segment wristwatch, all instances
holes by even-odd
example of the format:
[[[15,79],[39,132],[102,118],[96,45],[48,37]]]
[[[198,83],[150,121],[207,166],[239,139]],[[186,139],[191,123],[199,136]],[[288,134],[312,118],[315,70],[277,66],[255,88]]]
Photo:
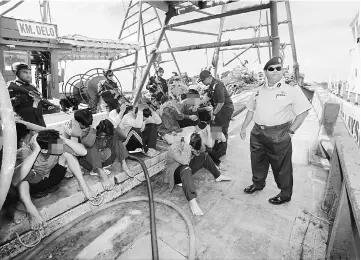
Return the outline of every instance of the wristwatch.
[[[289,129],[288,132],[293,135],[296,133],[292,130],[290,129]]]

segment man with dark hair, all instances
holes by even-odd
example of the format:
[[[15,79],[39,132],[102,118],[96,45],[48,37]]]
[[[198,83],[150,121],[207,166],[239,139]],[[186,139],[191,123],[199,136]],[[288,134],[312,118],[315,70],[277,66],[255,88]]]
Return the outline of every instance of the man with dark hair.
[[[12,185],[18,188],[20,199],[29,213],[31,226],[34,229],[40,228],[45,223],[44,219],[31,201],[30,195],[37,198],[45,196],[50,193],[55,191],[65,175],[68,167],[72,171],[78,181],[80,187],[87,199],[92,200],[95,198],[95,192],[91,190],[85,181],[81,172],[79,163],[75,156],[86,156],[86,151],[84,146],[67,139],[62,138],[56,130],[44,130],[33,136],[29,144],[20,144],[26,137],[26,131],[22,125],[18,125],[17,128],[20,132],[18,134],[19,141],[18,146],[16,164],[12,181]]]
[[[222,127],[222,131],[228,141],[228,130],[229,126],[234,110],[234,106],[229,94],[222,81],[218,80],[219,79],[214,78],[208,70],[203,70],[200,74],[199,82],[201,82],[208,87],[207,95],[203,99],[200,103],[205,103],[209,101],[211,102],[213,107],[212,118],[216,123],[218,125]]]
[[[107,119],[101,121],[100,123],[94,120],[92,113],[88,110],[79,110],[74,113],[74,120],[71,120],[65,123],[64,128],[64,132],[68,138],[73,137],[79,138],[81,143],[85,146],[88,154],[84,157],[79,159],[80,164],[87,170],[93,172],[98,175],[105,190],[111,190],[114,185],[114,177],[112,174],[109,178],[103,167],[111,165],[114,171],[121,172],[121,166],[126,173],[131,176],[133,175],[126,162],[126,158],[128,157],[128,153],[123,142],[125,136],[119,128],[115,128],[112,122]]]
[[[163,95],[168,96],[168,86],[166,81],[163,77],[164,73],[164,69],[161,67],[159,67],[156,71],[156,75],[151,77],[150,78],[148,83],[146,87],[153,95],[153,97],[157,97],[155,96],[159,93],[165,94]]]
[[[160,116],[150,107],[143,109],[143,123],[141,129],[142,135],[142,139],[144,144],[148,149],[148,154],[153,157],[159,154],[159,152],[155,150],[156,146],[158,133],[157,131],[158,127],[162,122]]]
[[[48,107],[48,111],[54,108],[54,105],[45,99],[43,99],[41,94],[31,83],[31,69],[29,65],[24,63],[14,63],[12,66],[12,70],[16,76],[16,80],[8,82],[8,89],[14,111],[25,121],[41,126],[46,126],[43,116],[43,106]]]
[[[205,152],[201,152],[202,140],[199,134],[193,133],[191,136],[189,144],[185,143],[184,138],[181,142],[176,142],[169,147],[168,154],[166,171],[166,175],[169,180],[169,187],[172,191],[175,184],[181,184],[184,193],[189,203],[193,215],[204,215],[196,200],[197,194],[195,185],[192,179],[192,175],[203,168],[207,169],[214,177],[216,182],[232,180],[229,177],[222,175],[209,155]]]
[[[114,78],[114,73],[111,69],[107,69],[103,71],[103,75],[106,76],[104,80],[99,81],[98,86],[98,95],[106,105],[106,108],[110,111],[119,107],[119,101],[121,97],[122,96],[120,92],[117,83],[114,81],[113,76]]]
[[[161,119],[157,113],[147,105],[139,104],[136,108],[130,107],[127,108],[121,121],[120,126],[125,135],[127,136],[124,143],[129,151],[141,151],[146,155],[152,157],[156,156],[159,153],[154,149],[156,148],[157,134],[157,128],[161,123]]]

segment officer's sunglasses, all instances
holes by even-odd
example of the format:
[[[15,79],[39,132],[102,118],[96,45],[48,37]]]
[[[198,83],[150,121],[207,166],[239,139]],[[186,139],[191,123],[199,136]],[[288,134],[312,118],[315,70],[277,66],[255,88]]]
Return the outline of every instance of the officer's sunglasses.
[[[274,71],[276,68],[277,71],[281,71],[282,69],[282,67],[280,66],[276,67],[275,68],[273,67],[268,67],[268,69],[266,70],[270,71]]]
[[[111,74],[106,75],[109,77],[113,77],[115,75]]]

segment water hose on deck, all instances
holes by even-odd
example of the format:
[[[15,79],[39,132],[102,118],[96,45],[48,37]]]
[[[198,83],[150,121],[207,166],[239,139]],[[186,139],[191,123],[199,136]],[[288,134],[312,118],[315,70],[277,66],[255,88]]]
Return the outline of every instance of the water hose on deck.
[[[47,238],[40,242],[39,246],[28,252],[17,257],[16,259],[28,260],[33,259],[33,257],[37,255],[45,248],[54,241],[60,236],[68,230],[77,224],[92,216],[109,208],[115,207],[120,204],[132,202],[143,201],[149,201],[150,215],[151,244],[152,246],[152,260],[159,260],[157,241],[155,218],[155,211],[154,202],[161,203],[173,208],[179,213],[186,223],[188,229],[190,241],[188,260],[195,260],[195,234],[193,226],[190,219],[188,217],[181,209],[174,204],[168,201],[155,198],[154,200],[149,176],[145,163],[141,160],[136,157],[129,155],[128,159],[134,160],[140,163],[144,173],[146,181],[148,193],[148,198],[143,196],[135,197],[119,201],[111,202],[84,214],[66,225],[59,229]]]
[[[53,242],[60,236],[74,226],[80,223],[86,219],[103,211],[116,206],[120,204],[127,203],[143,201],[150,201],[147,197],[143,196],[139,196],[123,200],[111,202],[103,205],[83,215],[59,229],[51,235],[40,242],[38,246],[30,251],[26,251],[14,259],[19,260],[27,260],[36,259],[40,252]],[[162,199],[154,198],[154,202],[164,204],[176,210],[179,214],[184,220],[187,226],[190,240],[189,243],[190,246],[189,249],[188,260],[195,260],[195,232],[191,221],[187,215],[177,206],[173,203]]]
[[[153,198],[153,194],[151,186],[151,184],[148,171],[146,166],[143,160],[131,155],[129,155],[128,158],[129,159],[137,161],[141,166],[143,170],[147,186],[147,190],[149,199],[150,219],[150,226],[152,253],[152,259],[155,260],[159,260],[156,229],[155,214],[155,207]]]

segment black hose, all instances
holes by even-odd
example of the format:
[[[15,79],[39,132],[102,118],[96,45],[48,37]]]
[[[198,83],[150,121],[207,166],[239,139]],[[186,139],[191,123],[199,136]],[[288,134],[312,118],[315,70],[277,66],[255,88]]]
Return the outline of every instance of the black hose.
[[[155,260],[159,260],[158,246],[157,243],[156,225],[155,218],[155,207],[153,198],[153,194],[150,180],[148,171],[146,166],[143,160],[131,155],[128,156],[129,159],[137,161],[141,166],[143,170],[147,186],[148,195],[149,199],[150,219],[151,242],[152,250],[152,259]]]
[[[27,251],[14,259],[28,260],[33,259],[34,256],[39,254],[42,250],[54,241],[61,235],[75,225],[96,214],[106,209],[111,208],[122,203],[134,202],[139,201],[149,201],[150,215],[151,244],[152,246],[152,260],[159,260],[159,255],[158,251],[156,230],[155,215],[155,210],[154,201],[167,205],[171,207],[177,211],[182,217],[186,223],[188,228],[190,241],[189,253],[188,260],[195,260],[195,234],[194,229],[190,220],[184,212],[174,204],[168,201],[158,199],[154,199],[149,176],[147,168],[144,162],[136,157],[129,155],[128,158],[135,161],[139,162],[143,170],[145,177],[147,185],[148,194],[148,198],[144,197],[134,197],[129,199],[118,201],[112,202],[104,205],[79,217],[61,228],[55,232],[48,238],[40,242],[39,246],[28,252]]]

